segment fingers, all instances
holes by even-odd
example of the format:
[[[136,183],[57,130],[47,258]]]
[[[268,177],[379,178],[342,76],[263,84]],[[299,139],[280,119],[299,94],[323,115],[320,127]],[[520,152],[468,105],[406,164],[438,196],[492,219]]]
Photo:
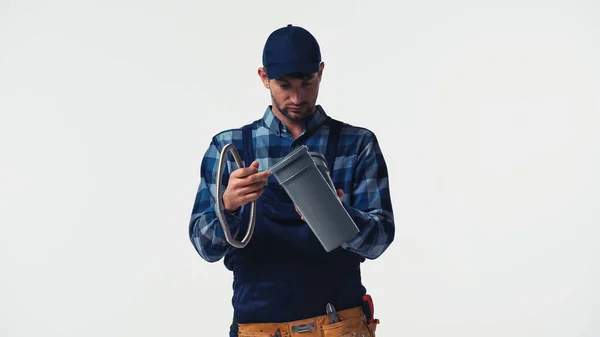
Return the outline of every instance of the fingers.
[[[243,178],[235,178],[230,180],[230,184],[236,189],[241,189],[250,188],[251,191],[255,190],[257,185],[261,187],[267,184],[267,180],[269,175],[270,175],[268,171],[264,171],[247,176]]]
[[[262,179],[260,180],[246,185],[240,186],[239,186],[238,190],[240,195],[244,195],[248,194],[253,193],[261,189],[267,184],[267,180],[266,179]]]
[[[256,200],[263,194],[266,181],[262,180],[252,185],[242,188],[230,188],[229,185],[223,196],[223,201],[226,209],[231,210],[236,210],[241,206]]]
[[[265,171],[259,172],[252,175],[252,179],[256,181],[257,180],[266,180],[271,174],[269,173],[271,172],[267,170]]]
[[[231,178],[243,178],[249,176],[258,172],[258,168],[253,166],[248,166],[250,167],[245,167],[239,168],[235,170],[231,173]]]
[[[252,202],[256,200],[264,193],[264,189],[262,188],[259,189],[254,191],[240,196],[240,200],[242,204],[246,204]]]
[[[258,172],[259,165],[259,161],[254,161],[247,167],[242,167],[237,169],[232,172],[225,192],[223,196],[224,203],[227,204],[226,208],[236,209],[240,206],[256,200],[263,194],[265,185],[267,185],[268,180],[267,180],[270,175],[270,171],[266,170],[262,172]]]
[[[304,217],[302,215],[297,207],[295,207],[296,211],[298,214],[299,215],[300,215],[302,221],[306,221]]]
[[[267,178],[270,174],[270,171],[266,170],[261,172],[258,172],[259,165],[258,161],[254,161],[250,166],[246,167],[239,168],[231,173],[231,178],[240,178],[238,179],[246,178],[251,176],[255,176],[254,181],[250,181],[246,183],[252,183],[252,182]]]

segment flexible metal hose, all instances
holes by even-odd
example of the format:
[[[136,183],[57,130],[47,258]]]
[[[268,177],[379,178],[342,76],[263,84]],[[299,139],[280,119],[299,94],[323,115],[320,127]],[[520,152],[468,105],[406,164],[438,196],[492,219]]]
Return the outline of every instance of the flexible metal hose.
[[[217,186],[216,188],[217,200],[215,204],[218,217],[226,238],[227,242],[236,248],[244,248],[249,242],[254,232],[256,205],[255,200],[251,204],[250,216],[248,229],[244,238],[240,241],[235,240],[231,232],[224,213],[224,205],[222,205],[222,174],[227,152],[231,151],[236,163],[239,168],[242,168],[243,164],[238,152],[233,144],[227,144],[223,149],[220,155],[219,163],[217,173]]]

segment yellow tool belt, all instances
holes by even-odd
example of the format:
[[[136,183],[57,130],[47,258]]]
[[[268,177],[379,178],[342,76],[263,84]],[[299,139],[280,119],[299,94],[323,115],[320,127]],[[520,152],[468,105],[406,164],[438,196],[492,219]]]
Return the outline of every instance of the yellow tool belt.
[[[338,337],[375,337],[375,331],[376,325],[380,323],[377,319],[370,323],[366,319],[360,306],[336,312],[339,322],[333,323],[329,323],[329,317],[325,315],[290,322],[278,323],[262,323],[238,324],[239,330],[238,336],[241,337]]]

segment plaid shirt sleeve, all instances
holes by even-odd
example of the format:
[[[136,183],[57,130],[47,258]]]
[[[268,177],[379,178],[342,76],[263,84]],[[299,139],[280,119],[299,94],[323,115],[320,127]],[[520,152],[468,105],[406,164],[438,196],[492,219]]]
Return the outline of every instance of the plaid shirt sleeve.
[[[215,204],[217,200],[216,191],[217,173],[222,144],[233,142],[235,147],[239,149],[241,145],[241,137],[232,131],[221,133],[213,138],[202,159],[200,170],[200,184],[196,196],[189,225],[189,237],[199,255],[208,262],[215,262],[222,258],[232,246],[227,241],[216,211]],[[224,209],[225,218],[229,226],[232,236],[237,236],[240,227],[241,217],[244,205],[233,214]],[[222,180],[222,191],[225,191],[230,173],[238,166],[229,154],[223,169]]]
[[[357,160],[354,170],[354,184],[350,195],[343,197],[343,203],[346,209],[355,222],[360,231],[356,237],[342,245],[344,249],[354,252],[368,259],[377,259],[389,246],[395,237],[395,226],[389,186],[388,172],[386,163],[375,134],[369,133],[364,142],[362,148],[357,156]]]

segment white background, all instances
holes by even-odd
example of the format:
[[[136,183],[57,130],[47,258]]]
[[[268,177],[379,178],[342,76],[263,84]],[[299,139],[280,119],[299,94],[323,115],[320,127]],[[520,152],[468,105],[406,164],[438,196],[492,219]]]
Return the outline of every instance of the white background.
[[[598,1],[317,1],[21,1],[0,1],[0,336],[91,336],[226,336],[231,317],[231,275],[221,263],[208,264],[199,258],[188,239],[188,222],[198,182],[200,160],[212,136],[223,129],[240,126],[261,116],[270,99],[257,74],[264,42],[270,31],[290,23],[308,28],[319,40],[326,65],[319,101],[331,116],[376,132],[389,165],[397,238],[382,258],[363,264],[364,282],[374,298],[381,336],[431,337],[438,336],[591,337],[600,335],[600,267],[598,245],[600,218],[600,5]]]

